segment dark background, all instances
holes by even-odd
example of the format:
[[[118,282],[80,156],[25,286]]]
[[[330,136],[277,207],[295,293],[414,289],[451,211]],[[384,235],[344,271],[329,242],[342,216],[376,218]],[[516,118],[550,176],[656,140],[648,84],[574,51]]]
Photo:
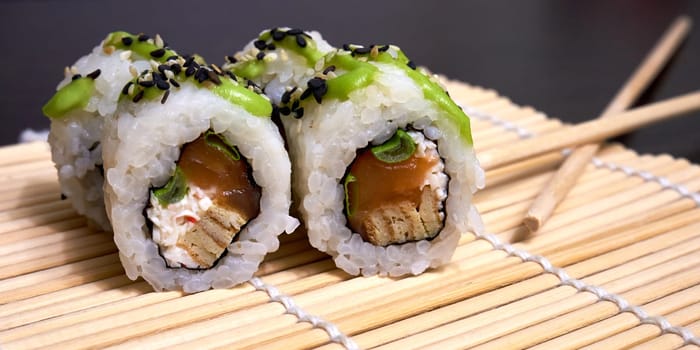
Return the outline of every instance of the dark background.
[[[161,34],[170,45],[182,53],[200,53],[214,63],[223,62],[223,56],[234,52],[267,27],[285,26],[319,30],[330,43],[337,45],[349,42],[360,44],[393,43],[401,46],[413,61],[452,78],[497,90],[519,104],[530,105],[566,122],[580,122],[598,115],[677,15],[686,14],[700,22],[700,1],[379,1],[189,1],[0,0],[0,119],[0,144],[14,143],[23,128],[47,128],[49,123],[39,110],[62,78],[63,68],[88,52],[110,32],[116,30]],[[700,112],[637,131],[620,139],[639,152],[666,153],[700,162]],[[700,28],[695,28],[672,63],[642,102],[657,101],[700,88]]]

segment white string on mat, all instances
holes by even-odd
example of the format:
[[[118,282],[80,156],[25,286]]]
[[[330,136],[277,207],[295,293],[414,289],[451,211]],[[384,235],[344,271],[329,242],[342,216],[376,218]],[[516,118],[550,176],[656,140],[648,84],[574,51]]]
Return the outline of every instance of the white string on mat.
[[[599,300],[612,302],[617,305],[621,312],[629,312],[635,315],[642,324],[653,324],[660,328],[663,334],[674,334],[682,338],[685,346],[691,344],[700,346],[700,338],[695,336],[688,328],[673,325],[665,318],[661,316],[651,316],[639,306],[633,305],[621,296],[607,291],[601,287],[588,284],[579,279],[570,277],[564,269],[554,266],[545,256],[535,255],[504,242],[492,234],[488,233],[474,232],[475,236],[489,242],[495,249],[504,251],[510,256],[515,256],[523,261],[538,263],[547,272],[556,275],[560,281],[560,285],[567,285],[573,287],[579,291],[589,292],[597,296]],[[647,181],[652,181],[657,183],[665,189],[671,189],[677,192],[683,197],[691,198],[700,208],[700,193],[690,191],[687,187],[672,182],[666,178],[658,176],[646,171],[641,171],[628,166],[621,165],[594,157],[591,162],[598,168],[606,168],[612,171],[620,171],[629,176],[637,176]],[[509,131],[516,132],[520,138],[529,138],[536,134],[512,122],[502,120],[496,116],[467,107],[463,109],[467,114],[476,118],[490,122]],[[571,154],[572,149],[568,148],[561,151],[565,155]]]
[[[248,282],[257,290],[267,293],[271,300],[279,303],[283,305],[287,313],[296,316],[298,321],[310,323],[315,328],[323,329],[329,336],[330,340],[343,346],[349,350],[356,350],[360,347],[349,337],[340,331],[338,327],[334,324],[325,320],[318,316],[310,314],[299,307],[290,296],[282,293],[275,287],[262,281],[259,277],[255,277]]]

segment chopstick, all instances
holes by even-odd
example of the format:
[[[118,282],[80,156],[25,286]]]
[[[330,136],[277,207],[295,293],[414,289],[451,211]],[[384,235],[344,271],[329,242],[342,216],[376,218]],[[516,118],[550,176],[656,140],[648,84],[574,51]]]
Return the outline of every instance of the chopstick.
[[[486,170],[490,170],[535,156],[577,145],[601,141],[656,122],[700,110],[700,90],[651,104],[614,115],[610,118],[596,119],[558,130],[532,138],[519,141],[508,147],[503,147],[484,152],[479,155],[481,166]]]
[[[607,118],[628,109],[654,79],[669,60],[685,38],[691,26],[691,20],[686,16],[681,16],[675,20],[656,45],[602,113],[599,118]],[[523,221],[524,225],[532,232],[536,232],[550,216],[558,204],[565,198],[592,158],[599,148],[600,144],[588,144],[575,149],[567,158],[549,182],[535,199]]]

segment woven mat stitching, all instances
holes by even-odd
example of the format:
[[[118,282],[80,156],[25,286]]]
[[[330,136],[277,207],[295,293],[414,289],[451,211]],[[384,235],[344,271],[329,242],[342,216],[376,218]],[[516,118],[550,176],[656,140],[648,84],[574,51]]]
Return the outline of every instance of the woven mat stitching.
[[[652,324],[658,326],[664,334],[674,334],[680,336],[683,340],[685,345],[691,344],[700,345],[700,338],[696,337],[688,328],[673,325],[665,318],[661,316],[651,316],[639,306],[633,305],[619,295],[608,292],[601,287],[587,284],[581,280],[570,277],[564,269],[554,266],[549,260],[542,256],[532,254],[524,250],[516,248],[510,244],[501,242],[495,235],[488,233],[475,232],[476,237],[486,240],[496,249],[504,251],[511,256],[515,256],[524,261],[536,262],[547,272],[556,275],[560,280],[562,285],[568,285],[575,288],[579,291],[589,292],[597,296],[599,300],[612,302],[617,305],[621,312],[629,312],[634,314],[642,324]],[[594,157],[591,162],[598,168],[605,168],[615,171],[621,171],[630,176],[638,176],[647,181],[657,182],[665,189],[671,189],[679,193],[682,197],[686,197],[695,201],[696,205],[700,207],[700,194],[691,191],[686,187],[679,184],[675,184],[666,178],[654,175],[649,172],[637,170],[631,167],[620,165]],[[493,114],[485,113],[471,107],[463,107],[464,112],[472,117],[489,122],[495,125],[503,127],[506,131],[516,132],[521,139],[532,137],[536,134],[512,122],[501,119]],[[566,149],[562,152],[566,155],[573,150]]]

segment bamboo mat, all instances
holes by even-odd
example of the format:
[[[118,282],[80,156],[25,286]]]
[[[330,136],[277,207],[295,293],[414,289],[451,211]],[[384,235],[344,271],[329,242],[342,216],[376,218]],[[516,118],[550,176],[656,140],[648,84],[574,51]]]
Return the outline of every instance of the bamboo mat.
[[[450,265],[409,278],[352,277],[333,267],[331,259],[309,247],[302,233],[282,237],[281,249],[267,257],[254,281],[228,290],[214,290],[191,295],[174,292],[154,293],[143,280],[131,281],[125,277],[110,235],[91,228],[62,200],[46,144],[35,143],[0,148],[0,181],[6,184],[0,190],[0,348],[5,349],[49,348],[176,349],[227,348],[267,349],[320,348],[438,349],[461,348],[497,349],[534,347],[540,349],[593,348],[699,349],[700,317],[700,167],[667,155],[639,155],[618,145],[605,146],[553,216],[537,235],[525,237],[520,222],[531,202],[563,156],[557,152],[487,172],[487,188],[478,193],[475,200],[486,224],[487,235],[464,234]],[[517,106],[496,92],[455,82],[445,82],[450,93],[473,119],[474,138],[478,153],[566,126],[531,108]]]

